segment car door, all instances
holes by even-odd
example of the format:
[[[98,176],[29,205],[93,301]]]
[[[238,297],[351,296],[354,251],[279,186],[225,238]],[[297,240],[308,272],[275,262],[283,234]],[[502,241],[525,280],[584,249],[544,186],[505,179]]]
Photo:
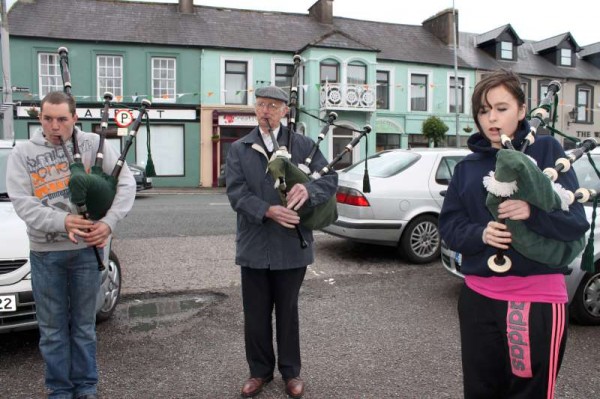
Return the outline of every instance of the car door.
[[[433,171],[429,184],[430,193],[432,197],[441,208],[443,201],[445,192],[447,189],[455,167],[458,162],[465,157],[462,155],[447,155],[441,154],[438,158],[439,161]]]

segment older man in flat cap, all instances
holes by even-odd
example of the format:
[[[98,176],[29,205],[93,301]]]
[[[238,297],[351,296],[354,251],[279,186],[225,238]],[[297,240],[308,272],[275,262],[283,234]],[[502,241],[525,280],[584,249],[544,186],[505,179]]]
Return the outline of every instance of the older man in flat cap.
[[[310,153],[314,143],[312,139],[293,132],[281,123],[287,112],[288,94],[281,88],[271,86],[256,89],[255,112],[259,126],[232,145],[227,156],[226,181],[228,199],[237,214],[236,262],[241,268],[242,297],[244,313],[246,356],[250,371],[250,378],[245,382],[241,393],[242,397],[252,397],[261,392],[264,386],[272,380],[277,359],[277,367],[285,383],[285,391],[291,398],[301,398],[304,392],[304,383],[300,377],[301,360],[299,338],[298,295],[307,267],[314,259],[313,236],[311,231],[300,224],[300,218],[297,212],[301,207],[312,207],[325,202],[335,194],[337,186],[337,174],[333,172],[304,184],[296,184],[288,190],[286,207],[282,203],[278,190],[274,186],[274,179],[267,171],[268,162],[277,147],[274,140],[281,146],[292,149],[291,160],[294,164],[301,163]],[[311,165],[313,170],[319,170],[329,163],[318,150]],[[276,358],[272,340],[273,334],[272,317],[275,307],[277,351]],[[300,229],[309,247],[302,248],[295,227]]]

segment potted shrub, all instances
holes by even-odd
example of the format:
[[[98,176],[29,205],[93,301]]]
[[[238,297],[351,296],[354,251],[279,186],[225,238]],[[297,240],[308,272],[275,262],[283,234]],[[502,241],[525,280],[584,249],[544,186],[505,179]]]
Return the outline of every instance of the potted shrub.
[[[445,135],[449,128],[441,119],[435,116],[431,116],[425,120],[422,125],[422,132],[425,137],[430,141],[434,142],[434,147],[437,147],[440,142],[444,139]]]
[[[216,142],[215,143],[219,141],[220,137],[218,134],[213,134],[211,137],[212,142]]]
[[[468,125],[467,126],[463,128],[463,131],[467,133],[471,133],[473,130],[473,128]]]

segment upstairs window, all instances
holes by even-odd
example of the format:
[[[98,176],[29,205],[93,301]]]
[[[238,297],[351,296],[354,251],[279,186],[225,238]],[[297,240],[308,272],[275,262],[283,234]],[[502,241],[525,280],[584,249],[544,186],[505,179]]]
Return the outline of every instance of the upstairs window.
[[[294,69],[294,65],[288,64],[275,64],[275,85],[281,88],[289,94],[292,83]]]
[[[123,74],[123,58],[120,56],[97,56],[97,98],[102,99],[105,92],[109,92],[115,96],[122,96],[123,94],[122,84]]]
[[[335,83],[339,82],[339,63],[333,60],[329,59],[321,62],[320,67],[320,80],[321,84],[325,84],[326,82],[331,83]]]
[[[560,65],[565,66],[572,66],[572,50],[570,49],[561,49],[560,52]]]
[[[247,104],[247,93],[248,71],[248,63],[243,61],[225,61],[225,104]]]
[[[585,85],[578,85],[576,91],[577,89],[577,94],[576,103],[577,111],[576,122],[581,123],[593,123],[592,110],[591,111],[593,100],[592,87]]]
[[[508,41],[502,41],[500,47],[500,55],[501,59],[508,60],[513,60],[513,43]]]
[[[367,71],[366,65],[362,63],[358,62],[353,62],[348,64],[347,71],[347,84],[366,84],[367,78],[366,79]]]
[[[464,97],[465,93],[464,89],[465,83],[465,77],[458,77],[458,86],[456,88],[454,76],[450,77],[449,98],[449,113],[464,113]],[[456,98],[458,99],[458,103],[456,107],[455,103]],[[458,90],[458,96],[457,98],[455,90]]]
[[[428,75],[420,74],[411,74],[411,91],[410,95],[411,107],[410,111],[427,111],[428,97],[428,92],[427,88],[428,84]]]
[[[57,54],[45,53],[40,53],[38,57],[39,67],[39,84],[40,98],[42,98],[51,91],[63,91],[63,86],[62,77],[60,72],[59,57]]]
[[[538,83],[538,99],[537,104],[541,103],[541,102],[545,97],[547,95],[548,89],[550,82],[550,80],[545,79],[543,80],[539,80]]]
[[[525,95],[525,102],[527,106],[527,109],[530,110],[532,109],[531,98],[531,80],[527,78],[521,77],[520,78],[521,84],[521,88],[523,91]]]
[[[390,85],[389,72],[387,71],[377,71],[376,77],[377,79],[377,109],[389,109],[389,83]]]
[[[160,102],[175,102],[176,96],[176,62],[175,58],[152,58],[152,92],[153,100]]]

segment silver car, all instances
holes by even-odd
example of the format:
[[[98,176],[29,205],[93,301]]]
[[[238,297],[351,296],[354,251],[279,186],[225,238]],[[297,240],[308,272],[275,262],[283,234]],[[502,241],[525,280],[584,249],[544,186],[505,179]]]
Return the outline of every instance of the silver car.
[[[6,185],[6,169],[7,159],[12,147],[12,142],[0,141],[0,218],[2,225],[0,232],[0,333],[37,328],[36,310],[31,287],[31,278],[29,258],[29,240],[27,236],[25,223],[17,215],[7,194]],[[101,287],[97,294],[96,318],[98,322],[108,319],[114,311],[120,298],[121,278],[121,270],[119,262],[109,243],[104,250],[104,263],[106,267],[101,276]]]
[[[569,301],[569,311],[571,318],[580,324],[589,325],[600,325],[600,219],[597,218],[594,231],[594,261],[596,265],[596,273],[588,273],[580,269],[581,255],[569,264],[569,268],[573,270],[566,278]],[[584,158],[572,164],[581,186],[595,190],[600,193],[600,180],[588,160]],[[460,271],[462,258],[460,253],[453,251],[447,247],[445,243],[442,243],[441,257],[444,268],[456,277],[464,278]],[[593,150],[592,158],[596,165],[600,166],[600,150]],[[593,210],[591,204],[586,204],[585,209],[588,220],[591,224]]]
[[[443,194],[447,187],[456,164],[471,151],[464,149],[441,148],[426,148],[422,149],[382,151],[367,159],[371,191],[363,192],[364,160],[340,172],[337,195],[338,219],[335,223],[323,229],[327,233],[359,242],[398,247],[399,253],[412,263],[427,263],[439,259],[440,249],[440,238],[437,225],[443,199]]]

